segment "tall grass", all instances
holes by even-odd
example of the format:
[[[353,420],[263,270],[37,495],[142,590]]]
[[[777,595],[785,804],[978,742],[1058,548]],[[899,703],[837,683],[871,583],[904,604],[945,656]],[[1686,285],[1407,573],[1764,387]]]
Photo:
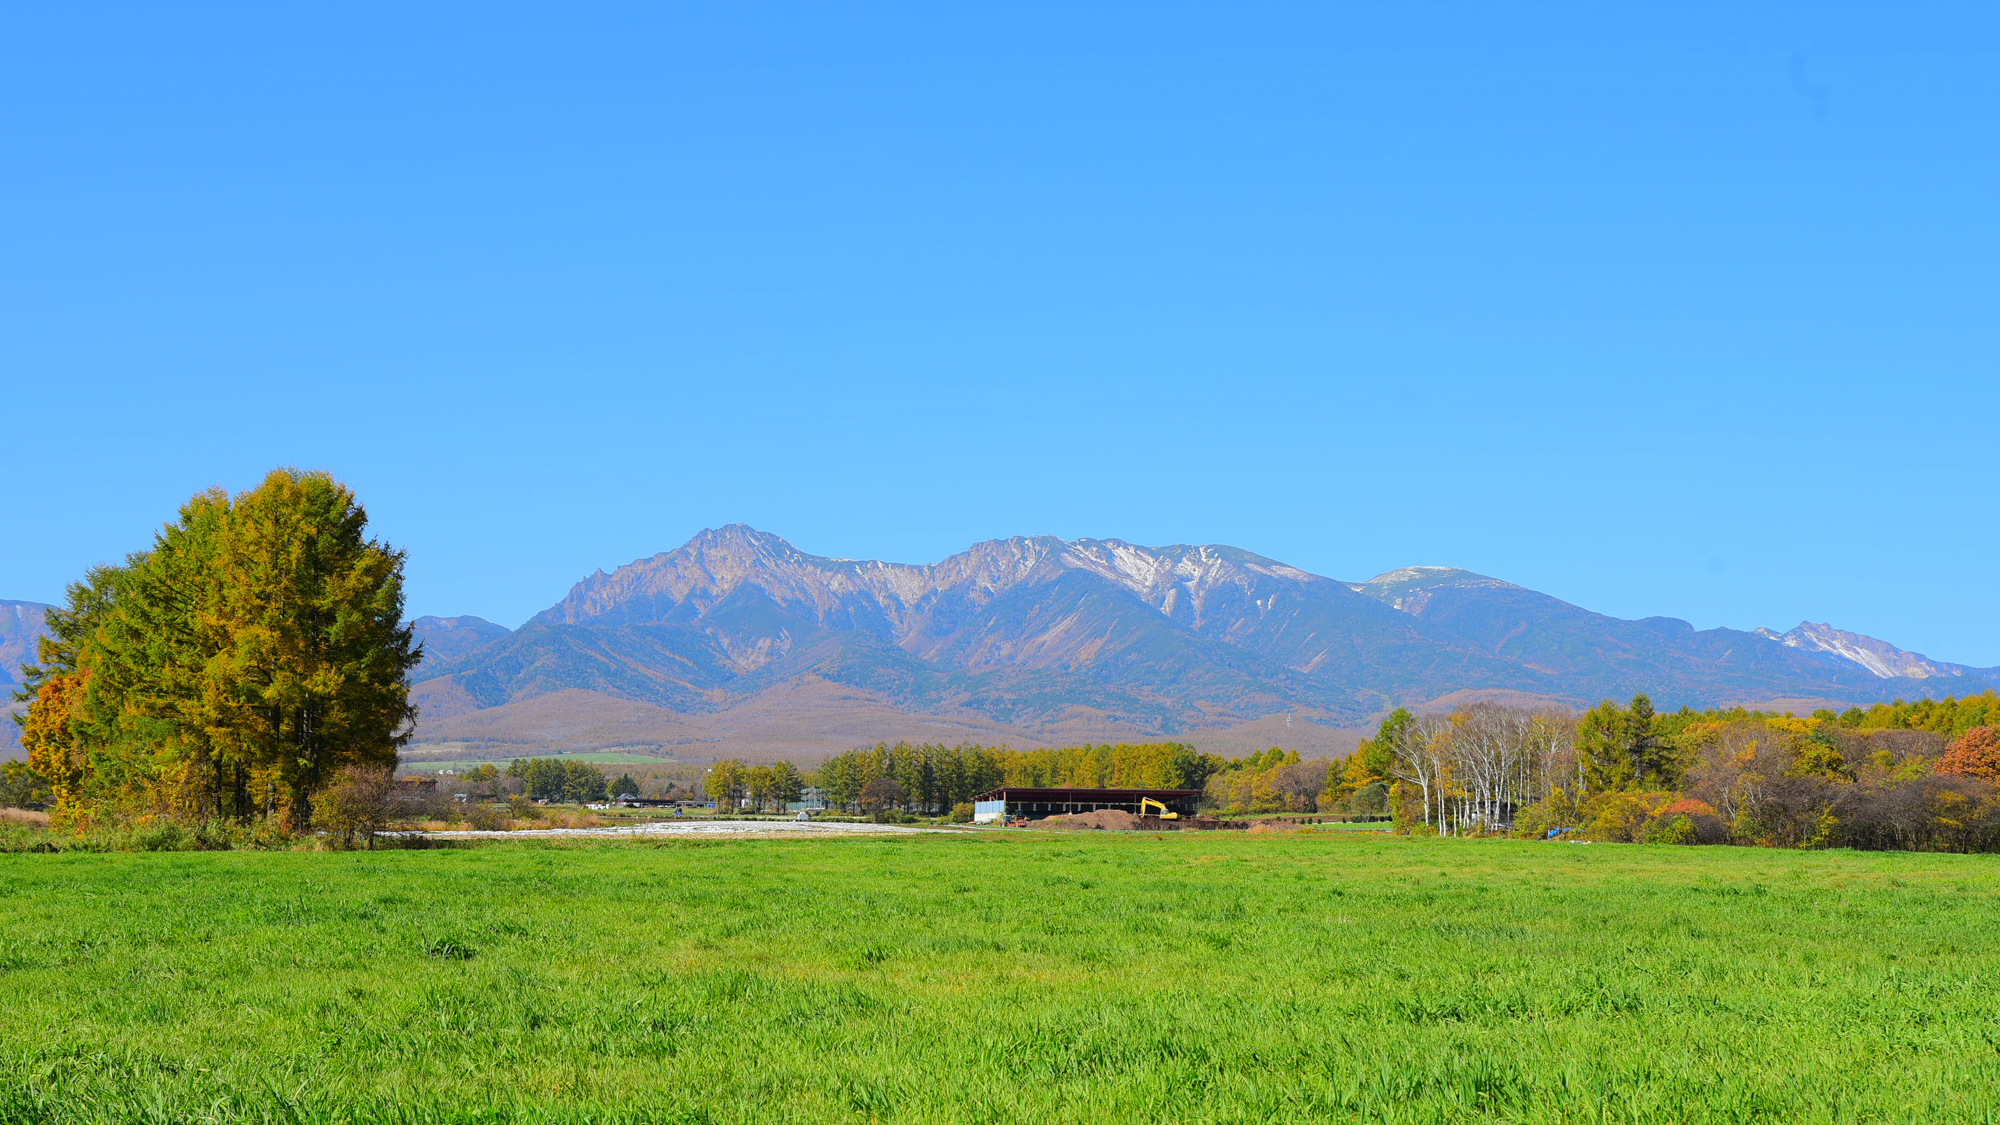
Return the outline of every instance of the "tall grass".
[[[418,852],[0,856],[0,1122],[676,1121],[1120,1122],[1723,1122],[1992,1121],[2000,1117],[2000,863],[1995,857],[1412,840],[1307,832],[545,844]]]

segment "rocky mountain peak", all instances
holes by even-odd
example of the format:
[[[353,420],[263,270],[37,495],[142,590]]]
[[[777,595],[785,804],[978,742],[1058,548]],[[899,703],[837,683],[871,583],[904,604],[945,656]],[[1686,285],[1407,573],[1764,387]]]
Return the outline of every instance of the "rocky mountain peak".
[[[1974,670],[1957,665],[1934,661],[1920,654],[1907,651],[1873,637],[1838,629],[1829,624],[1805,622],[1782,634],[1763,628],[1756,630],[1757,634],[1795,649],[1825,653],[1858,664],[1879,678],[1900,678],[1923,679],[1943,677],[1961,677]]]

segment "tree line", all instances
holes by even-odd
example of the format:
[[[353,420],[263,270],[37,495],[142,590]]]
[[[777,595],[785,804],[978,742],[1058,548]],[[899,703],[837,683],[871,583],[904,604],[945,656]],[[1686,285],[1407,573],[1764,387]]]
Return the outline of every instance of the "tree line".
[[[18,698],[30,704],[20,721],[29,770],[49,788],[56,821],[81,827],[100,821],[152,816],[186,820],[275,818],[295,833],[312,824],[315,796],[346,770],[390,771],[414,718],[405,678],[421,654],[403,620],[403,553],[367,536],[367,515],[350,490],[325,473],[284,469],[235,497],[217,488],[191,498],[145,549],[114,565],[97,566],[68,588],[65,604],[47,612],[47,630]]]
[[[1483,705],[1423,716],[1399,709],[1352,755],[1331,767],[1323,803],[1351,805],[1372,789],[1381,793],[1400,830],[1451,835],[1496,833],[1603,840],[1970,851],[2000,851],[2000,697],[1989,691],[1977,696],[1894,703],[1800,716],[1735,708],[1657,713],[1643,694],[1624,704],[1606,700],[1577,717]]]
[[[1059,749],[1014,750],[1003,746],[884,743],[827,758],[807,781],[823,789],[830,806],[856,812],[889,807],[921,815],[942,815],[971,802],[976,795],[1001,786],[1038,787],[1200,789],[1210,774],[1226,765],[1225,760],[1180,743],[1084,745]]]
[[[587,762],[550,757],[513,759],[502,777],[521,780],[523,793],[531,800],[554,802],[595,803],[626,795],[639,796],[639,784],[627,774],[612,782],[600,767]]]

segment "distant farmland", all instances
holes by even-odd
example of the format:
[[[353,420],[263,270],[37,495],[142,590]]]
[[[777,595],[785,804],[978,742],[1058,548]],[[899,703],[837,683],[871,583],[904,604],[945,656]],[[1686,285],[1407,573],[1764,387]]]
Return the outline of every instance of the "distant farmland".
[[[1313,831],[1277,835],[984,833],[881,839],[546,845],[512,841],[470,851],[0,855],[0,1121],[1029,1122],[1712,1122],[1993,1121],[1999,1112],[2000,857],[1425,840]]]
[[[601,765],[632,765],[658,767],[687,765],[674,759],[660,756],[625,752],[586,752],[566,753],[524,752],[514,757],[529,758],[555,758]],[[455,772],[490,764],[503,771],[513,758],[476,758],[402,761],[399,771],[411,773]]]

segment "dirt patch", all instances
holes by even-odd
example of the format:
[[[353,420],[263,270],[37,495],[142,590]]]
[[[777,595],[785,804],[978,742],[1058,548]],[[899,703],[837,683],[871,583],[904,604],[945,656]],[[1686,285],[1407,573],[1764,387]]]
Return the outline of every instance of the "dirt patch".
[[[1135,831],[1142,827],[1142,818],[1134,814],[1120,810],[1097,810],[1089,812],[1068,814],[1048,817],[1038,822],[1039,827],[1063,830],[1090,830]]]
[[[50,823],[50,816],[49,812],[15,808],[0,808],[0,823],[14,823],[45,827]]]
[[[1252,825],[1247,831],[1252,834],[1267,834],[1300,832],[1304,827],[1296,823],[1279,821],[1261,821]]]

